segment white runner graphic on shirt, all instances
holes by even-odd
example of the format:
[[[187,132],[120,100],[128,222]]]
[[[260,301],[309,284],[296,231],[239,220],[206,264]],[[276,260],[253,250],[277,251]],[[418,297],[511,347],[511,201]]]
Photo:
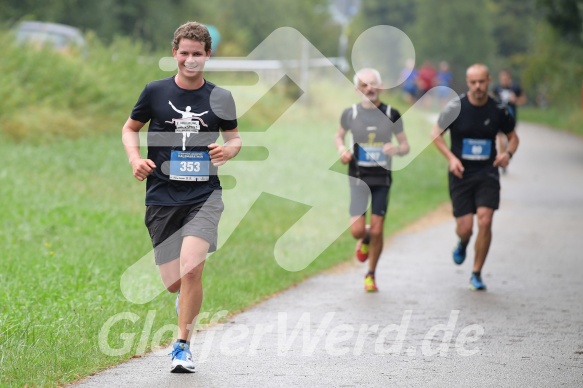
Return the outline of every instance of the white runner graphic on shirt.
[[[170,122],[175,124],[176,128],[175,133],[183,133],[182,144],[182,150],[185,151],[186,149],[185,145],[186,143],[186,139],[190,137],[191,134],[197,134],[200,129],[200,124],[206,127],[209,127],[203,120],[200,116],[201,116],[209,112],[207,111],[201,113],[197,113],[191,112],[191,106],[186,106],[185,110],[183,111],[176,108],[170,100],[169,103],[173,110],[182,115],[182,118],[177,119],[173,119]]]

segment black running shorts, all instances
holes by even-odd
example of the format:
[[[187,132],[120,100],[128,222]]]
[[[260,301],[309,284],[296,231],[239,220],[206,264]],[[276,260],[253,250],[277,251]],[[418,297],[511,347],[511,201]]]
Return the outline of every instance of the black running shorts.
[[[470,214],[475,214],[478,207],[487,207],[495,210],[499,208],[500,196],[500,185],[499,174],[489,171],[487,172],[479,172],[460,179],[449,172],[449,189],[453,207],[453,213],[455,218]]]
[[[369,198],[371,205],[371,213],[375,215],[385,216],[388,208],[390,186],[368,186],[362,182],[357,185],[350,185],[350,194],[351,196],[349,212],[352,217],[365,215],[369,206]]]

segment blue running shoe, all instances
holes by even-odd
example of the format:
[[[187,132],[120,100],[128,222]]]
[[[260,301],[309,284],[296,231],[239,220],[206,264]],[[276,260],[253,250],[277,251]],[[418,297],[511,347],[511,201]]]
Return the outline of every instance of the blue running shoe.
[[[482,281],[481,276],[476,275],[472,274],[470,281],[470,289],[476,291],[485,291],[487,287],[486,286]]]
[[[183,343],[177,342],[173,344],[173,350],[170,354],[172,357],[171,373],[195,373],[195,365],[194,365],[188,343]]]
[[[178,291],[175,303],[175,310],[178,317],[179,314],[179,301],[180,291]]]
[[[460,265],[465,261],[466,255],[466,251],[467,245],[462,244],[461,239],[453,252],[453,259],[455,263],[455,264]]]

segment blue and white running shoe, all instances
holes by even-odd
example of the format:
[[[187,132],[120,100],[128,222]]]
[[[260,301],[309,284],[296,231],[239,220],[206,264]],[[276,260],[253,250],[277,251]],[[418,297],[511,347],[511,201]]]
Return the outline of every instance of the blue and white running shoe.
[[[453,259],[455,263],[455,264],[460,265],[465,261],[466,255],[466,251],[467,245],[463,245],[461,241],[461,239],[453,252]]]
[[[485,291],[487,287],[486,286],[483,282],[481,278],[481,276],[478,276],[474,274],[472,274],[470,281],[470,289],[476,291]]]
[[[177,342],[173,344],[173,350],[170,354],[172,357],[171,373],[195,373],[195,367],[189,347],[189,343],[183,343]]]

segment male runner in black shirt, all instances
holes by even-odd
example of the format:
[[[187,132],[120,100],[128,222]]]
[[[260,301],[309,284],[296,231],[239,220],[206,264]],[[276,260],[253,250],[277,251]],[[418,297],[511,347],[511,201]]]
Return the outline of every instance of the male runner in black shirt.
[[[216,168],[236,156],[241,146],[233,99],[229,92],[203,79],[204,66],[211,54],[211,38],[207,28],[197,22],[189,22],[175,30],[172,51],[178,66],[177,75],[149,83],[142,92],[122,130],[124,145],[135,178],[141,181],[147,178],[146,191],[146,213],[145,220],[155,250],[155,260],[166,288],[171,292],[180,292],[177,301],[178,325],[178,340],[173,346],[171,372],[194,372],[194,365],[189,347],[192,330],[201,306],[203,293],[201,278],[207,253],[216,250],[218,224],[223,208],[220,184]],[[140,154],[138,132],[148,121],[148,157],[143,159]],[[215,143],[221,132],[224,141],[223,145]]]
[[[498,78],[499,82],[494,88],[493,91],[494,97],[507,107],[510,114],[514,117],[515,121],[518,121],[517,107],[526,103],[526,96],[519,84],[513,81],[511,73],[509,69],[504,69],[499,72]],[[507,145],[507,140],[503,133],[499,133],[497,137],[497,146],[499,152],[505,152]],[[501,168],[503,173],[507,172],[507,168]]]
[[[456,232],[459,237],[459,242],[452,255],[456,264],[462,264],[466,256],[466,248],[472,234],[474,214],[477,215],[478,232],[476,241],[473,271],[470,280],[470,288],[474,290],[485,290],[486,286],[481,279],[481,271],[485,262],[492,238],[491,232],[494,210],[499,209],[500,187],[498,167],[506,167],[518,147],[519,139],[514,130],[515,120],[505,107],[487,95],[490,77],[487,66],[480,64],[474,64],[467,69],[466,79],[469,90],[460,96],[460,100],[453,101],[445,107],[432,131],[435,146],[449,161],[449,187],[453,208],[453,213],[456,219]],[[498,155],[495,144],[496,136],[499,131],[508,137],[508,149]],[[451,151],[442,136],[447,129],[451,131]],[[460,109],[457,118],[452,117]]]
[[[515,121],[518,121],[517,110],[517,106],[524,105],[526,102],[526,96],[519,84],[513,81],[510,70],[504,69],[499,72],[498,80],[499,78],[499,83],[494,87],[493,92],[494,96],[503,104],[507,107],[510,114],[514,117]]]

